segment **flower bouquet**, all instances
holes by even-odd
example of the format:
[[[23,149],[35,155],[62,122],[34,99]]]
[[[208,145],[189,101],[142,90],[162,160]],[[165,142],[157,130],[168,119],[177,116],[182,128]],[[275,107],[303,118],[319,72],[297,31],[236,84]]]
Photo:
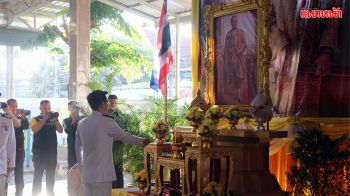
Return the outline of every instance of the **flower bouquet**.
[[[147,183],[146,174],[145,170],[143,170],[139,172],[134,175],[134,181],[136,182],[137,186],[138,187],[140,192],[144,192],[145,188],[147,187]]]
[[[185,118],[189,121],[191,122],[191,126],[194,128],[193,131],[197,131],[195,130],[197,129],[204,118],[204,112],[198,107],[194,107],[192,108],[186,113]]]
[[[218,131],[216,126],[214,122],[210,119],[207,119],[203,120],[199,128],[198,129],[197,133],[201,136],[201,146],[204,148],[210,148],[213,144],[213,139],[218,133]]]
[[[218,124],[220,118],[224,117],[223,116],[222,112],[219,110],[218,106],[213,106],[209,108],[206,113],[205,117],[208,118],[212,119],[215,124]]]
[[[166,135],[169,130],[169,126],[162,120],[160,120],[158,121],[154,123],[153,122],[152,129],[151,127],[152,132],[156,133],[157,143],[158,144],[162,144],[164,143],[164,139]]]
[[[210,182],[209,182],[207,186],[203,189],[202,194],[204,196],[222,196],[223,194],[223,190],[221,185],[213,181],[212,181]]]
[[[231,107],[224,113],[224,117],[228,120],[231,127],[232,128],[236,129],[236,126],[234,125],[237,125],[239,120],[242,116],[242,112],[236,107]]]

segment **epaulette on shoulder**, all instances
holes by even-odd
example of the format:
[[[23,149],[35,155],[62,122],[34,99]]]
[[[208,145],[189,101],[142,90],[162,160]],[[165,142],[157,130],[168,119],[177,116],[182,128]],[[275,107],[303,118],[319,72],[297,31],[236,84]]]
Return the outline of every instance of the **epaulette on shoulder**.
[[[1,113],[1,117],[8,118],[6,119],[11,119],[11,118],[8,114],[4,113]]]
[[[103,114],[104,117],[108,117],[109,118],[114,119],[112,116],[105,114]]]

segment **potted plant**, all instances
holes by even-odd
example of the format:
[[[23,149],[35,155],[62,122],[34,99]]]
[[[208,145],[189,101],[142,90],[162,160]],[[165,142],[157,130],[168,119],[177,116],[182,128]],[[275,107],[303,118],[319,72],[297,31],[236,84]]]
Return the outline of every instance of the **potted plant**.
[[[204,196],[221,196],[223,195],[223,191],[222,186],[214,181],[210,181],[212,182],[209,182],[207,186],[203,189],[202,194]]]
[[[320,128],[312,128],[297,132],[299,136],[295,139],[295,143],[292,147],[291,157],[296,161],[296,165],[292,166],[290,171],[287,175],[289,183],[293,186],[292,191],[294,195],[310,195],[314,196],[319,195],[350,195],[350,159],[348,150],[339,148],[346,137],[344,136],[334,140],[331,140],[328,135],[323,134]]]
[[[186,114],[185,116],[186,120],[190,121],[191,122],[191,126],[194,128],[193,131],[197,131],[196,130],[199,126],[204,118],[205,117],[204,114],[203,110],[198,107],[192,107]]]
[[[143,170],[139,172],[134,175],[134,181],[135,181],[138,188],[139,188],[139,192],[144,192],[146,187],[147,187],[147,183],[146,174],[145,170]]]
[[[167,134],[169,130],[169,126],[162,120],[160,120],[154,123],[153,124],[151,130],[156,134],[157,144],[162,144],[164,143],[164,139]]]
[[[213,139],[218,133],[217,127],[214,122],[210,119],[204,119],[198,129],[198,135],[202,136],[201,137],[201,147],[206,148],[210,148],[213,144]]]
[[[218,123],[221,117],[222,119],[223,115],[219,108],[217,107],[219,106],[213,106],[209,108],[206,113],[205,117],[208,118],[212,119],[212,120],[215,124],[219,124]]]
[[[224,116],[228,121],[231,127],[232,130],[232,128],[236,129],[236,126],[234,125],[237,125],[239,120],[242,116],[242,112],[236,107],[230,107],[224,114]]]

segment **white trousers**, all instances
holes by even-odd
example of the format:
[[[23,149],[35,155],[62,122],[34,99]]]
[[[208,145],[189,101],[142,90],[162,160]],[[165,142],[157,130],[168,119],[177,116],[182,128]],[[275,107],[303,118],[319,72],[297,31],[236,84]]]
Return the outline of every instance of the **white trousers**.
[[[6,178],[8,177],[4,176],[6,175],[0,174],[0,196],[6,196],[6,186],[5,188],[6,184]]]
[[[112,188],[112,182],[104,182],[100,183],[86,183],[84,184],[84,188],[85,196],[111,196]]]

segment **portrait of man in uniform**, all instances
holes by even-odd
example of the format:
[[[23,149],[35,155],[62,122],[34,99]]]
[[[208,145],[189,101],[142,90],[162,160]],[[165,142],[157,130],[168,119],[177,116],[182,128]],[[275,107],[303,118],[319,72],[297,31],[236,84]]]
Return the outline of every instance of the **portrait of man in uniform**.
[[[217,104],[222,105],[248,105],[255,96],[257,92],[256,70],[257,54],[257,14],[256,10],[255,10],[219,17],[215,19],[215,60],[216,96]]]

